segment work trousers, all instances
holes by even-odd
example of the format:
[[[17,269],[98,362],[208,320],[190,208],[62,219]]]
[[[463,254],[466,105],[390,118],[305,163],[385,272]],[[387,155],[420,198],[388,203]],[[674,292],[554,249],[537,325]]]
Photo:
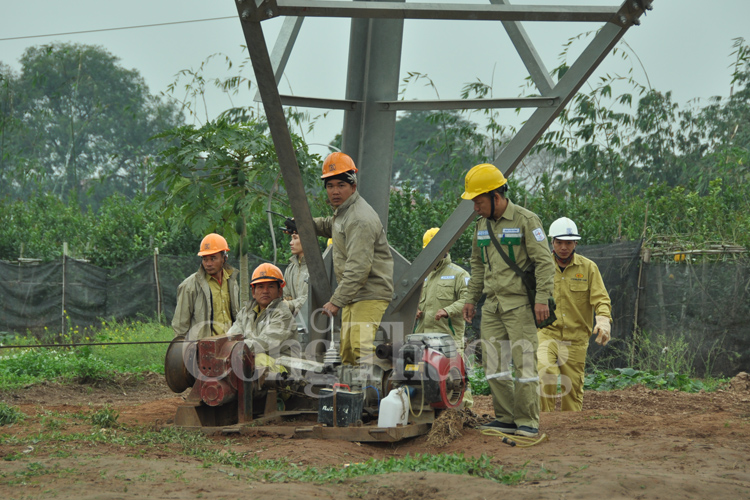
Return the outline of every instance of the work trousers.
[[[377,329],[390,302],[383,300],[366,300],[349,304],[342,308],[342,322],[340,342],[340,353],[343,364],[357,365],[360,359],[374,354],[374,340]]]
[[[503,312],[499,310],[497,302],[486,302],[482,310],[481,328],[482,356],[485,373],[491,391],[496,419],[504,423],[514,423],[518,426],[526,426],[539,429],[539,382],[536,357],[538,343],[536,326],[531,305],[526,305]]]
[[[562,341],[546,335],[539,331],[538,336],[539,343],[538,352],[538,370],[541,386],[540,400],[541,410],[547,412],[555,410],[558,393],[558,375],[560,379],[561,399],[561,411],[581,411],[583,399],[584,373],[588,342],[583,344]]]

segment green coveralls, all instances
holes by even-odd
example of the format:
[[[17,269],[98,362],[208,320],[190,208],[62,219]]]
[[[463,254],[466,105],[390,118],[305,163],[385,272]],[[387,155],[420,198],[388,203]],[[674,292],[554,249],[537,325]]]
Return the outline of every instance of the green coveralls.
[[[482,310],[481,333],[483,364],[492,395],[496,419],[504,423],[514,423],[518,426],[539,427],[539,380],[537,372],[536,354],[538,342],[534,314],[521,278],[509,267],[498,253],[487,232],[487,219],[482,218],[477,221],[473,242],[471,262],[471,277],[468,288],[466,303],[476,304],[484,292],[487,296]],[[546,305],[553,292],[554,263],[540,220],[535,214],[509,201],[503,215],[496,221],[490,221],[490,226],[504,250],[523,271],[534,264],[537,283],[535,302]]]
[[[469,273],[458,265],[453,264],[449,253],[424,280],[418,309],[423,312],[423,316],[416,324],[415,333],[446,333],[451,335],[456,343],[458,354],[464,356],[464,344],[465,322],[462,315],[462,311],[465,301],[465,295],[470,277]],[[465,407],[469,408],[473,406],[473,400],[469,386],[467,388],[463,399]],[[435,316],[440,309],[444,309],[449,316],[436,321]]]

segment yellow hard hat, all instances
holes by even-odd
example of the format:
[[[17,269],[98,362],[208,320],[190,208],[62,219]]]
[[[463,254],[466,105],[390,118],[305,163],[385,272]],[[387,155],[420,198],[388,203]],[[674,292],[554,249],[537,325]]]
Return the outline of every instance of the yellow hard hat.
[[[425,232],[423,236],[423,248],[425,248],[434,237],[440,229],[436,227],[433,227]]]
[[[327,247],[331,245],[332,243],[332,238],[328,238],[327,243]]]
[[[489,192],[506,184],[507,180],[499,169],[493,165],[485,163],[474,166],[466,175],[465,180],[465,192],[460,196],[464,199],[471,200],[480,195]]]

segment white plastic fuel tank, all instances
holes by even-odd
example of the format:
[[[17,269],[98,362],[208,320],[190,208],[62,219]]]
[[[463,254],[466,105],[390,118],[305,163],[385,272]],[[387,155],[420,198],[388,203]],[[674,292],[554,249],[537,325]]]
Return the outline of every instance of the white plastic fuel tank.
[[[395,427],[398,425],[406,425],[408,420],[409,408],[408,396],[404,387],[391,390],[389,394],[380,403],[378,421],[378,427]]]

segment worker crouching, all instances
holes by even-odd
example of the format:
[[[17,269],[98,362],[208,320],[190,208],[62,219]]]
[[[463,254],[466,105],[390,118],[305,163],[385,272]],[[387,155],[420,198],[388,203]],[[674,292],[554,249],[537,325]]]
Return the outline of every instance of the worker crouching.
[[[289,304],[283,300],[283,289],[285,281],[279,268],[269,263],[263,263],[254,270],[251,281],[252,298],[239,313],[235,322],[229,330],[227,335],[242,334],[246,343],[255,354],[256,367],[267,367],[272,372],[286,371],[274,360],[280,356],[298,355],[298,348],[296,322]]]

